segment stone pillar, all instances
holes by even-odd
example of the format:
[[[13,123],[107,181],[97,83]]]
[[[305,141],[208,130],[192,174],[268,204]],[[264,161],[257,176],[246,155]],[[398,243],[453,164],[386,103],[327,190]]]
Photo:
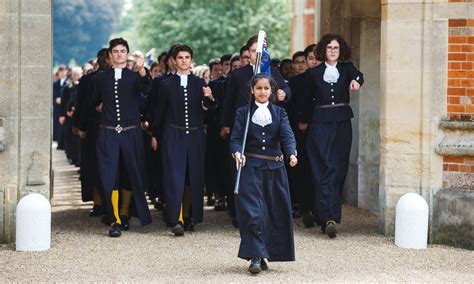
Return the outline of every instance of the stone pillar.
[[[13,242],[15,238],[15,211],[17,202],[25,195],[31,192],[41,193],[49,199],[50,195],[51,119],[51,87],[52,7],[51,0],[1,0],[0,5],[0,49],[2,53],[0,57],[0,120],[0,242]]]
[[[357,140],[351,161],[350,167],[354,175],[357,175],[357,182],[348,183],[348,187],[352,185],[357,187],[352,191],[356,197],[357,206],[377,214],[379,213],[379,207],[378,203],[380,154],[380,34],[381,30],[380,5],[380,0],[353,1],[352,17],[359,18],[360,28],[359,43],[359,69],[364,73],[365,83],[359,92],[353,94],[351,99],[354,105],[358,106],[354,108],[356,119],[353,120],[354,128],[357,132],[353,135]],[[347,192],[351,192],[350,188],[348,188]]]
[[[419,193],[425,198],[432,209],[433,196],[442,186],[442,158],[434,152],[436,141],[440,139],[439,121],[445,113],[447,44],[446,21],[433,19],[434,12],[442,3],[425,0],[402,1],[390,0],[382,0],[381,84],[380,126],[381,130],[380,201],[380,229],[383,234],[393,235],[396,203],[403,194],[411,192]]]

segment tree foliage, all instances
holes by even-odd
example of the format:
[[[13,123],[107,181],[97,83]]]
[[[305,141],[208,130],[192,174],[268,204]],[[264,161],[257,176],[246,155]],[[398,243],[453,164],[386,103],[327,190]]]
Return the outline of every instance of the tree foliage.
[[[193,48],[195,61],[199,64],[206,63],[210,58],[219,57],[225,53],[236,53],[249,37],[257,33],[261,29],[266,30],[269,50],[272,57],[288,56],[290,48],[290,9],[289,2],[285,0],[160,0],[134,0],[132,9],[123,20],[122,25],[123,30],[120,34],[127,38],[133,49],[139,49],[145,52],[154,47],[159,51],[165,51],[174,43],[179,42],[188,44]]]
[[[110,36],[116,29],[120,21],[123,4],[123,0],[53,0],[54,33],[54,57],[53,59],[54,65],[61,64],[66,64],[73,59],[80,64],[94,57],[101,47],[106,46]]]

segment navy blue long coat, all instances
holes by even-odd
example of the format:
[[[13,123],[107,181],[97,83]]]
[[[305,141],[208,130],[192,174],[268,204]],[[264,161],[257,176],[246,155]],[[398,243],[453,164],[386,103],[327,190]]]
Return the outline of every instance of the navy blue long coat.
[[[268,107],[272,116],[272,123],[263,127],[250,122],[245,153],[249,153],[275,157],[284,154],[284,160],[272,161],[246,156],[246,165],[242,168],[239,193],[235,198],[237,217],[241,239],[238,256],[246,260],[256,257],[266,258],[270,261],[295,261],[293,229],[288,179],[284,163],[292,154],[296,155],[296,143],[285,109],[269,103]],[[231,153],[241,152],[248,107],[244,106],[237,110],[234,127],[231,137]],[[258,107],[252,102],[251,116]]]
[[[183,196],[186,183],[186,176],[188,176],[192,199],[192,217],[195,224],[203,221],[203,206],[204,174],[206,150],[206,134],[203,122],[204,114],[203,105],[208,108],[215,107],[215,103],[204,97],[202,88],[206,86],[204,81],[191,73],[188,77],[188,84],[186,88],[180,87],[180,77],[176,74],[160,82],[159,93],[153,126],[153,135],[157,138],[163,165],[163,176],[164,194],[168,220],[170,224],[178,223]]]
[[[133,193],[133,198],[138,216],[142,225],[151,224],[151,217],[144,192],[143,179],[144,168],[143,141],[142,131],[139,126],[140,120],[140,105],[142,101],[142,93],[148,92],[151,85],[151,78],[148,74],[141,78],[138,73],[123,68],[122,73],[122,79],[114,80],[114,69],[106,70],[98,73],[94,79],[95,87],[94,96],[96,105],[103,104],[97,141],[97,155],[99,172],[103,186],[105,201],[110,219],[115,220],[111,203],[111,194],[113,189],[117,187],[117,174],[119,167],[120,156],[122,156],[131,185]],[[121,132],[106,127],[122,128]],[[135,127],[127,130],[123,130],[129,127]]]
[[[101,195],[103,191],[98,189],[101,188],[97,167],[96,146],[96,141],[99,121],[95,117],[100,118],[100,113],[96,115],[95,107],[91,102],[93,93],[93,79],[97,72],[96,71],[83,76],[80,80],[78,88],[78,96],[75,109],[73,116],[73,126],[78,128],[83,131],[87,132],[86,138],[81,140],[81,188],[82,202],[93,201],[93,188],[96,187]]]
[[[305,88],[306,90],[305,97],[301,102],[300,122],[309,123],[307,134],[307,152],[315,190],[315,205],[317,212],[317,225],[323,225],[328,221],[334,221],[338,223],[341,221],[341,196],[348,169],[352,137],[351,118],[354,117],[350,104],[349,86],[353,79],[362,85],[364,81],[362,73],[350,62],[338,62],[336,67],[340,75],[338,81],[334,83],[324,82],[323,76],[327,66],[323,63],[307,71]]]

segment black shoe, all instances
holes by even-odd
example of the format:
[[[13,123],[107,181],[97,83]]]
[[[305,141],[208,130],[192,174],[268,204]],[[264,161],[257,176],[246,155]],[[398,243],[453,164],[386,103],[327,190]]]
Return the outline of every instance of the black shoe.
[[[325,234],[326,232],[326,224],[322,224],[324,225],[321,225],[321,233]]]
[[[308,212],[303,214],[303,218],[302,220],[305,227],[308,228],[314,227],[314,217],[311,212]]]
[[[174,226],[173,225],[172,232],[175,236],[184,236],[184,231],[183,226],[179,223]]]
[[[111,221],[108,215],[103,215],[101,218],[101,222],[106,225],[109,226],[113,223],[112,219]]]
[[[120,237],[121,235],[121,225],[119,224],[115,223],[111,226],[113,227],[109,230],[109,233],[108,231],[110,237]]]
[[[216,211],[226,211],[227,209],[227,207],[224,200],[222,199],[218,200],[217,199],[214,209]]]
[[[325,231],[329,238],[335,238],[336,236],[337,231],[336,228],[336,223],[333,221],[327,221],[326,223],[326,227]]]
[[[102,207],[99,205],[94,205],[92,209],[89,212],[89,216],[92,217],[97,217],[102,215],[103,214]]]
[[[120,216],[121,224],[121,229],[125,231],[129,230],[129,217],[124,215],[122,215]]]
[[[194,231],[194,224],[191,218],[184,218],[184,231]]]
[[[251,260],[251,263],[248,269],[249,272],[253,274],[257,274],[261,272],[262,271],[261,262],[261,258],[257,257]]]
[[[268,266],[264,259],[262,257],[261,262],[261,268],[263,271],[267,271],[268,270]]]

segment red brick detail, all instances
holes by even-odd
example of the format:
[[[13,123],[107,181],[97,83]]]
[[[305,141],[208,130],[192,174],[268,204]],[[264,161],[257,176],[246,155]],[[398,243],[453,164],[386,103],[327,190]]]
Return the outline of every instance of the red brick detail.
[[[464,36],[464,29],[470,30],[474,25],[474,19],[449,19],[448,22],[449,35],[448,40],[448,77],[447,102],[448,118],[451,120],[474,120],[474,108],[472,104],[465,104],[470,101],[462,98],[465,96],[474,96],[474,36]]]

